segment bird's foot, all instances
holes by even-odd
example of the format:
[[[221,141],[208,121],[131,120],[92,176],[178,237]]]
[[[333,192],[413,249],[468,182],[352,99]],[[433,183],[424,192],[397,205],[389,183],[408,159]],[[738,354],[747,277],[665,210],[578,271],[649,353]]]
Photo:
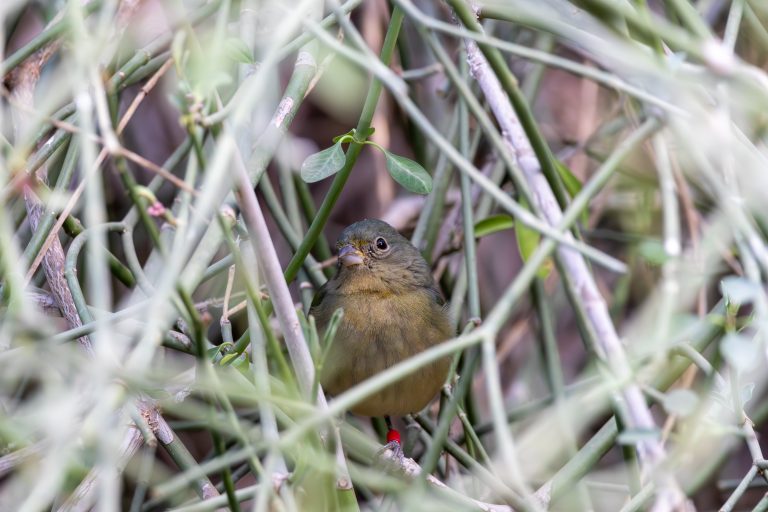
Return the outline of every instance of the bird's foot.
[[[402,471],[404,459],[404,455],[399,432],[391,428],[387,434],[387,442],[376,454],[374,458],[375,465],[383,468],[388,471]]]

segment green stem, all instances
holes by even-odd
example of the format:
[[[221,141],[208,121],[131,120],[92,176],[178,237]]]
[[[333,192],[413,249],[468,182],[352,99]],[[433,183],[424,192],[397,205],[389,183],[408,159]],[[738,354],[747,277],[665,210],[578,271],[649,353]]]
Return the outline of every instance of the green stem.
[[[188,155],[192,147],[192,141],[188,136],[173,152],[163,163],[161,167],[173,173],[179,165]],[[139,208],[135,203],[129,210],[123,218],[123,222],[129,226],[135,225],[139,215]],[[157,175],[145,186],[154,193],[165,183],[164,177]]]
[[[190,334],[197,359],[202,363],[206,358],[206,351],[207,347],[205,335],[205,331],[203,323],[199,313],[195,307],[191,297],[184,287],[179,285],[176,289],[188,318],[189,326],[191,330]]]
[[[555,330],[555,324],[550,305],[547,299],[543,280],[537,276],[531,286],[532,297],[538,320],[539,335],[543,349],[549,386],[554,399],[554,404],[566,443],[568,455],[572,457],[578,452],[575,434],[568,420],[568,413],[565,406],[565,384]],[[589,499],[589,495],[583,483],[579,482],[577,490],[577,496],[580,501],[580,509],[592,509]]]
[[[468,453],[473,454],[477,454],[472,457],[478,459],[480,463],[487,467],[491,467],[492,461],[475,430],[474,426],[471,422],[466,412],[461,408],[459,408],[458,417],[462,424],[465,439],[468,449]]]
[[[439,151],[433,178],[433,191],[426,198],[424,206],[419,216],[411,241],[415,247],[419,248],[427,261],[431,261],[431,256],[437,231],[442,220],[445,206],[446,194],[452,180],[452,174],[450,170],[450,162],[445,153]],[[454,141],[458,128],[458,117],[455,112],[451,118],[451,122],[447,132],[448,141]]]
[[[537,97],[542,79],[547,68],[541,61],[533,65],[533,68],[528,71],[522,81],[521,89],[529,104],[534,105]],[[555,46],[555,42],[554,37],[550,34],[542,33],[538,35],[536,42],[536,50],[541,51],[548,55],[552,54]]]
[[[136,486],[131,501],[129,512],[140,512],[142,504],[146,497],[150,485],[150,481],[156,458],[156,443],[147,442],[146,447],[140,454],[140,460],[138,470]],[[143,423],[136,420],[137,426]]]
[[[616,24],[624,24],[648,40],[659,36],[676,51],[684,51],[695,58],[706,61],[703,49],[702,38],[693,35],[688,31],[655,14],[645,17],[630,6],[629,2],[613,2],[609,0],[580,0],[579,5],[590,13],[603,20],[609,20]],[[511,10],[509,6],[499,4],[484,6],[480,12],[480,17],[513,21],[517,20],[517,12]],[[605,24],[610,26],[610,22]]]
[[[683,23],[683,27],[700,39],[706,39],[712,37],[711,31],[693,5],[686,0],[668,0],[668,5],[672,8]],[[649,16],[643,19],[643,23],[651,25],[653,22]],[[651,8],[647,8],[649,12]]]
[[[201,282],[206,281],[214,277],[224,271],[228,269],[234,261],[234,257],[232,254],[228,254],[221,259],[212,264],[207,268],[202,277]]]
[[[148,297],[154,293],[154,287],[148,280],[140,263],[135,247],[133,239],[133,230],[127,226],[121,236],[124,254],[126,262],[135,279],[137,284]]]
[[[250,276],[247,270],[244,274],[244,283],[247,295],[256,314],[268,347],[272,353],[272,359],[276,362],[282,382],[296,386],[295,379],[283,352],[282,347],[273,330],[258,290],[258,286]],[[229,230],[222,225],[222,229],[232,260],[237,267],[243,269],[247,268],[239,247],[235,242]],[[245,350],[248,342],[253,343],[253,334],[243,337],[237,342],[236,350],[240,353]],[[249,330],[255,326],[251,325]]]
[[[746,491],[750,484],[754,479],[758,472],[758,468],[756,465],[752,465],[747,473],[720,509],[720,512],[731,512],[734,508],[736,504]]]
[[[55,222],[56,218],[56,213],[47,207],[41,216],[37,229],[33,234],[22,256],[22,260],[27,268],[30,265],[40,250]],[[75,141],[68,146],[64,161],[58,175],[54,190],[61,191],[67,190],[70,187],[76,166],[79,153],[79,146]]]
[[[80,252],[87,239],[88,234],[95,229],[123,232],[126,230],[126,226],[120,222],[112,222],[86,229],[72,241],[66,255],[64,273],[65,278],[79,316],[83,324],[92,323],[94,319],[90,312],[81,288],[77,278],[77,260]]]
[[[532,510],[532,507],[509,488],[505,482],[501,480],[471,457],[459,446],[449,439],[446,439],[444,446],[448,453],[486,484],[497,494],[514,506],[516,510]],[[436,427],[425,415],[419,414],[414,417],[418,424],[426,431],[431,434],[434,434]]]
[[[573,484],[583,478],[615,443],[619,430],[615,419],[611,418],[579,451],[576,455],[569,460],[547,483],[552,503],[571,489]],[[704,351],[722,332],[721,326],[713,321],[705,320],[694,333],[683,332],[685,339],[690,339],[692,347],[699,352]],[[659,373],[652,379],[651,386],[656,389],[663,391],[670,387],[685,371],[690,365],[690,361],[679,358],[672,361]],[[724,310],[723,304],[718,304],[709,315],[714,318],[721,315]],[[637,493],[633,500],[638,499],[641,493]]]
[[[147,231],[153,243],[163,255],[167,254],[166,250],[161,238],[160,233],[155,221],[149,214],[147,210],[147,200],[141,197],[137,190],[138,185],[129,169],[125,159],[121,157],[116,157],[115,162],[118,173],[142,223]]]
[[[39,34],[23,46],[17,50],[0,64],[0,76],[3,77],[12,70],[33,54],[63,34],[68,27],[69,21],[65,16],[63,18],[47,27]],[[100,0],[87,3],[84,7],[84,15],[90,14],[100,7],[102,2]]]
[[[284,237],[292,249],[296,250],[300,247],[301,241],[300,237],[294,229],[280,202],[268,177],[265,177],[259,181],[259,186],[268,208]],[[313,284],[317,287],[321,286],[327,280],[323,273],[319,270],[319,264],[311,255],[307,254],[303,267],[307,272]]]
[[[500,50],[482,42],[477,42],[478,46],[487,60],[509,98],[529,141],[540,164],[541,170],[549,183],[561,208],[565,208],[567,204],[567,196],[560,178],[550,149],[539,129],[527,100],[519,87],[517,79],[511,72]],[[483,29],[469,5],[463,0],[447,0],[465,27],[475,32],[482,33]]]
[[[568,72],[594,81],[606,87],[631,96],[669,112],[682,112],[678,107],[668,102],[626,82],[612,73],[604,71],[563,58],[556,55],[517,44],[481,33],[468,31],[464,28],[427,16],[415,7],[411,2],[403,0],[396,0],[410,17],[414,19],[419,27],[424,27],[461,38],[468,38],[479,42],[483,42],[513,55],[552,67],[561,69]],[[528,19],[519,19],[519,12],[501,4],[489,4],[481,7],[480,16],[488,18],[504,20],[519,24],[525,25]],[[542,31],[547,32],[546,26]]]
[[[764,512],[768,511],[768,493],[766,493],[753,509],[753,512]]]
[[[337,201],[349,177],[363,145],[357,142],[351,142],[347,150],[344,167],[336,174],[328,192],[305,236],[293,257],[286,268],[284,274],[287,282],[291,282],[296,276],[302,264],[320,236],[333,208]],[[382,88],[381,80],[373,78],[356,129],[358,133],[367,133],[370,128]],[[381,52],[380,60],[384,65],[388,65],[396,46],[396,42],[403,20],[403,14],[399,7],[394,7]]]
[[[119,91],[155,72],[163,62],[152,61],[171,43],[172,35],[163,35],[135,53],[109,80],[105,86],[107,90]],[[47,160],[64,142],[69,140],[72,134],[64,130],[57,130],[48,143],[44,144],[29,160],[26,171],[29,175],[41,167]],[[213,0],[198,10],[191,18],[193,24],[198,23],[214,12],[221,0]],[[53,117],[57,119],[64,117],[74,112],[74,102],[61,108]],[[72,123],[77,118],[73,117],[68,121]],[[40,134],[45,135],[47,129]],[[164,56],[163,61],[168,58]]]
[[[473,214],[473,206],[471,190],[471,182],[467,174],[461,173],[460,180],[464,245],[464,254],[465,264],[468,281],[468,292],[469,314],[472,319],[480,320],[481,316],[477,267]],[[470,158],[469,116],[466,102],[460,101],[458,107],[459,139],[459,147],[461,152],[466,158]],[[462,50],[461,63],[461,69],[463,77],[468,78],[468,73],[466,61],[466,51]]]
[[[479,362],[480,357],[480,352],[476,350],[471,350],[468,354],[469,359],[466,364],[455,390],[445,406],[441,407],[439,420],[437,426],[432,433],[432,441],[428,449],[421,462],[422,468],[422,477],[426,480],[426,476],[434,471],[448,435],[450,427],[459,407],[459,404],[468,393],[473,379],[474,372]]]
[[[517,277],[507,288],[487,316],[481,327],[467,334],[448,340],[413,357],[401,362],[366,380],[338,396],[330,403],[327,410],[299,423],[284,435],[281,441],[288,446],[299,439],[312,429],[324,424],[337,414],[350,408],[371,394],[413,372],[428,363],[466,348],[480,344],[486,338],[500,331],[522,296],[528,288],[540,266],[556,247],[556,241],[550,238],[542,241],[522,268]],[[656,129],[654,122],[650,122],[622,143],[574,199],[563,215],[562,220],[558,228],[561,232],[575,222],[581,211],[601,187],[624,157],[633,147]]]
[[[768,50],[768,30],[762,23],[760,19],[750,5],[748,3],[745,7],[744,13],[746,24],[754,38],[753,40],[759,43],[763,51]]]
[[[176,434],[171,431],[169,426],[167,431],[170,435],[170,439],[165,439],[158,437],[163,447],[174,462],[183,473],[191,472],[200,468],[193,456]],[[216,489],[204,473],[199,476],[189,481],[189,485],[201,499],[211,498],[209,493]]]
[[[375,67],[371,70],[394,92],[394,97],[410,118],[423,130],[425,134],[442,151],[446,152],[451,161],[463,172],[467,174],[505,209],[518,219],[516,220],[564,246],[572,248],[605,267],[617,272],[626,272],[626,265],[617,259],[579,241],[542,221],[496,186],[471,163],[464,159],[433,125],[411,99],[400,91],[400,81],[386,68]],[[314,32],[323,43],[336,50],[340,55],[362,66],[369,65],[364,59],[328,35],[316,30]],[[312,25],[310,30],[316,29]]]
[[[221,476],[227,498],[228,505],[231,512],[240,512],[239,501],[235,494],[235,488],[231,468],[227,465],[221,472]],[[223,455],[226,451],[226,446],[222,437],[217,431],[211,431],[211,434],[215,449],[218,455]]]

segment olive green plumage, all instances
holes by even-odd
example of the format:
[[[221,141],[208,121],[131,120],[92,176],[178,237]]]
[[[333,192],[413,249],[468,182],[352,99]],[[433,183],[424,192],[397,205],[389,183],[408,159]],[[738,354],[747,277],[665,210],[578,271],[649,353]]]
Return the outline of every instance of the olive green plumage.
[[[414,246],[387,223],[379,220],[364,220],[348,226],[338,239],[339,261],[337,275],[317,291],[311,310],[322,334],[336,308],[343,308],[344,314],[320,376],[324,389],[332,394],[338,394],[393,365],[451,337],[453,333],[443,299],[434,282],[429,266]],[[451,359],[444,358],[420,369],[366,399],[353,408],[351,412],[371,416],[400,415],[417,412],[429,403],[444,383]]]

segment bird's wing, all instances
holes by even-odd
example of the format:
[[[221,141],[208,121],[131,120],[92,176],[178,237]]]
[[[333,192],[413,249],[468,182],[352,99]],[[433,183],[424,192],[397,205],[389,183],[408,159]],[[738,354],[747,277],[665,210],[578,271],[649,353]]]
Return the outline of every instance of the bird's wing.
[[[430,295],[433,299],[436,304],[440,306],[446,306],[447,303],[439,289],[434,285],[427,288]]]
[[[326,295],[328,290],[328,286],[330,281],[325,282],[316,292],[313,298],[310,309],[310,315],[314,309],[318,307],[324,299]]]

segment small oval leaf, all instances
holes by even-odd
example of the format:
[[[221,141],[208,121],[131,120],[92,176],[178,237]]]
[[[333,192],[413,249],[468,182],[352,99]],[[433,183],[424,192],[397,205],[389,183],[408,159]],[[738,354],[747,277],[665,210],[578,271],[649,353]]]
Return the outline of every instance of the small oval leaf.
[[[665,394],[663,402],[663,406],[668,413],[684,417],[688,416],[694,412],[699,402],[698,396],[692,391],[688,389],[675,389]]]
[[[760,362],[760,350],[757,342],[742,334],[734,333],[728,333],[722,340],[720,347],[721,353],[729,364],[734,368],[740,371],[748,371],[754,368]]]
[[[555,159],[555,167],[570,197],[573,198],[582,190],[582,183],[571,171],[564,163],[559,160]],[[589,218],[589,210],[586,206],[580,214],[580,220],[584,225],[588,224]]]
[[[300,171],[302,179],[307,183],[311,183],[319,181],[338,172],[344,165],[345,161],[345,157],[340,141],[335,144],[319,152],[313,154],[306,158],[303,163]]]
[[[760,286],[746,278],[737,276],[728,276],[721,280],[720,285],[721,293],[728,300],[730,304],[743,305],[749,304],[755,300],[761,292]]]
[[[514,221],[511,216],[503,214],[499,214],[497,215],[493,215],[477,222],[474,227],[474,237],[479,238],[485,236],[514,227]]]
[[[236,62],[240,62],[246,64],[254,64],[255,62],[252,52],[245,42],[238,38],[228,38],[224,43],[224,52],[227,57]]]
[[[526,263],[538,246],[541,236],[537,231],[529,228],[521,223],[517,223],[515,227],[515,234],[522,261]],[[554,268],[550,257],[537,269],[537,276],[544,280]],[[521,204],[528,209],[528,203],[521,199]]]
[[[402,186],[411,192],[424,195],[430,193],[432,189],[432,178],[423,167],[413,160],[384,151],[386,159],[386,166],[388,171],[394,180]]]
[[[559,175],[560,176],[567,191],[571,197],[575,197],[582,189],[582,184],[579,180],[564,163],[559,160],[555,160],[555,167]]]
[[[539,233],[522,225],[518,225],[516,231],[516,236],[521,256],[524,262],[528,262],[527,261],[535,250],[539,242],[540,238]]]

